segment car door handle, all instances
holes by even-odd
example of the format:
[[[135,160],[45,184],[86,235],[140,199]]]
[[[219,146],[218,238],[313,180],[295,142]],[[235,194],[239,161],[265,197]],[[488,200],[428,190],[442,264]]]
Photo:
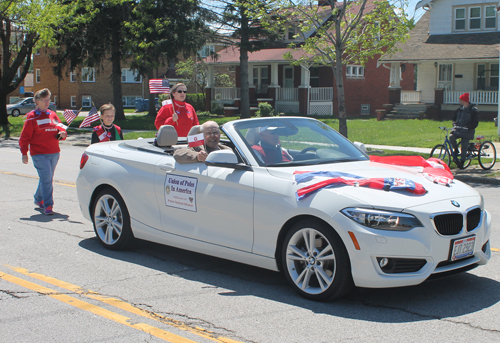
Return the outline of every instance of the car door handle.
[[[159,165],[160,169],[164,170],[168,172],[175,170],[174,166],[171,164],[161,164],[163,165]]]

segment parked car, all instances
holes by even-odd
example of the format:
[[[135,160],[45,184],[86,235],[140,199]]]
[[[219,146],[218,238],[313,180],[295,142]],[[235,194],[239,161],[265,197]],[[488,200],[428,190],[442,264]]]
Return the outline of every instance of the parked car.
[[[90,145],[82,156],[77,183],[78,200],[84,217],[92,222],[98,240],[108,249],[125,249],[136,239],[151,241],[276,271],[282,271],[292,287],[301,295],[309,299],[323,301],[342,297],[354,286],[372,288],[399,287],[419,284],[428,279],[466,271],[489,262],[490,256],[491,215],[485,210],[482,196],[467,184],[454,180],[446,186],[431,180],[417,168],[371,162],[365,153],[330,127],[315,119],[291,117],[273,117],[239,120],[226,123],[221,128],[225,138],[220,141],[231,149],[211,152],[204,163],[177,163],[172,155],[173,151],[187,142],[170,125],[160,128],[157,138],[108,142]],[[270,163],[259,152],[265,130],[279,137],[275,146],[277,156],[287,156]]]
[[[7,111],[8,115],[12,115],[14,117],[19,117],[17,116],[26,114],[35,109],[36,105],[35,104],[34,97],[29,97],[27,98],[22,98],[16,101],[15,103],[7,105]],[[55,104],[56,103],[51,102],[49,106],[49,109],[55,112],[56,112],[57,108]]]

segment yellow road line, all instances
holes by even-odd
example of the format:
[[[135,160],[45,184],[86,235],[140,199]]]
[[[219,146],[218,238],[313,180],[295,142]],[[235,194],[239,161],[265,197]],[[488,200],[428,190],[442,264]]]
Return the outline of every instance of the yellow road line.
[[[119,299],[100,295],[96,292],[89,290],[86,291],[79,286],[47,276],[37,273],[31,272],[23,268],[6,265],[5,266],[19,273],[71,291],[105,303],[136,315],[155,320],[194,334],[213,341],[223,343],[241,343],[241,342],[228,338],[198,327],[192,327],[180,321],[169,318],[156,313],[145,310],[132,305]]]
[[[491,248],[489,249],[496,252],[500,252],[500,249],[495,248]]]
[[[137,329],[164,340],[174,343],[194,343],[196,342],[183,337],[144,323],[131,324],[131,318],[129,318],[114,312],[105,309],[70,296],[60,293],[56,291],[11,275],[0,272],[0,278],[23,287],[45,295],[70,305],[86,311],[114,321],[132,328]]]
[[[1,174],[13,175],[17,176],[30,178],[39,179],[39,177],[37,176],[33,176],[29,175],[21,174],[10,172],[0,171]],[[60,185],[72,187],[76,187],[76,183],[72,182],[62,181],[58,180],[54,180],[54,183]]]

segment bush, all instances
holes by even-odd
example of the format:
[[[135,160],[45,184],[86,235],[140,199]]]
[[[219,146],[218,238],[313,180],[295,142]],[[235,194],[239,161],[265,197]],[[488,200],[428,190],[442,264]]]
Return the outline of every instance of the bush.
[[[205,94],[203,93],[198,93],[194,94],[188,94],[186,100],[188,103],[192,105],[196,112],[201,111],[205,111]]]
[[[274,110],[271,104],[267,103],[268,102],[264,102],[258,104],[259,109],[256,113],[256,116],[259,117],[270,117],[274,115]]]

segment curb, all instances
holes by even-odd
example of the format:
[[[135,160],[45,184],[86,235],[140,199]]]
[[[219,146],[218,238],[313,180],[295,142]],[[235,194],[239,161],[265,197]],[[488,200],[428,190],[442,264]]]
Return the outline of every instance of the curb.
[[[478,177],[467,175],[455,175],[455,179],[467,183],[478,183],[487,184],[500,185],[500,179],[494,178],[482,177]]]

